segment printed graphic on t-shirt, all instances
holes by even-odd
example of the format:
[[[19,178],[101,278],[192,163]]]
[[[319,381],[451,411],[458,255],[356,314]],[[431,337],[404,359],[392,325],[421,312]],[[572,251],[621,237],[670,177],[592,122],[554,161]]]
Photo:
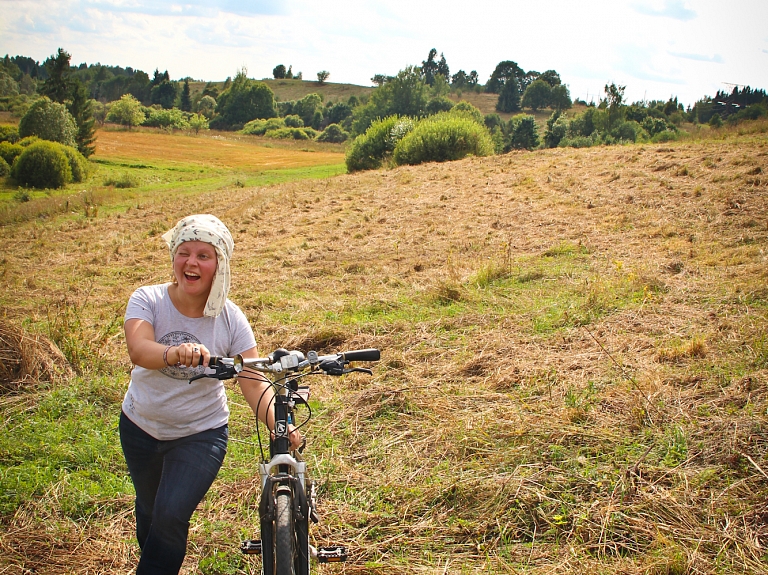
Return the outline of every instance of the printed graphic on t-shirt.
[[[173,365],[160,369],[161,373],[172,378],[182,380],[187,380],[196,375],[204,372],[205,368],[201,366],[189,368],[183,366],[179,367]],[[195,336],[189,333],[180,331],[173,331],[161,337],[158,342],[166,346],[176,346],[185,343],[201,343]]]

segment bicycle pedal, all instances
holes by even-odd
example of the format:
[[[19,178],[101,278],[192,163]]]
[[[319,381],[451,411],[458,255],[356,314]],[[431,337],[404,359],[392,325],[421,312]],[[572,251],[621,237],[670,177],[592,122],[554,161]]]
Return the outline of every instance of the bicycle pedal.
[[[262,551],[262,544],[260,540],[247,540],[242,542],[240,547],[241,553],[251,555],[261,555]]]
[[[327,546],[317,548],[317,558],[319,563],[333,563],[346,561],[348,557],[348,549],[344,546]]]

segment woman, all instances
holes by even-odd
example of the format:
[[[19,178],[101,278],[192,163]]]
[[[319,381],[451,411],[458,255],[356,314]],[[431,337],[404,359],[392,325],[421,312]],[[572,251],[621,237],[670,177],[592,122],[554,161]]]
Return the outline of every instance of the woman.
[[[230,282],[229,262],[234,246],[231,234],[219,219],[211,215],[193,215],[183,219],[163,237],[169,247],[173,270],[173,282],[137,288],[129,300],[125,317],[125,332],[128,351],[134,366],[122,407],[119,427],[122,448],[135,489],[136,534],[142,552],[136,574],[177,574],[185,556],[190,517],[214,480],[222,464],[227,448],[229,414],[224,386],[220,380],[202,378],[188,384],[190,377],[205,370],[211,355],[257,357],[255,338],[246,317],[238,307],[227,298]],[[269,424],[273,417],[268,408],[272,397],[268,382],[255,371],[246,370],[237,378],[243,395],[260,420]],[[294,448],[301,441],[298,431],[293,431],[290,439]]]

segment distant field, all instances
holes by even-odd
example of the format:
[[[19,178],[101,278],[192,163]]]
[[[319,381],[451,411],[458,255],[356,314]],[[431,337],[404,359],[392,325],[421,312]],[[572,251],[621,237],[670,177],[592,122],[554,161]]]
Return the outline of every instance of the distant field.
[[[325,101],[347,101],[350,96],[354,95],[360,98],[369,96],[374,90],[375,86],[360,86],[352,84],[340,84],[329,82],[320,85],[317,81],[299,80],[286,80],[262,79],[272,90],[279,101],[287,101],[300,99],[310,93],[319,93]],[[207,82],[190,83],[191,92],[202,91],[205,87]],[[223,90],[224,82],[213,82],[221,90]]]
[[[97,134],[97,152],[95,158],[135,160],[142,159],[158,162],[174,162],[220,168],[254,171],[304,167],[344,163],[344,155],[340,148],[330,151],[311,150],[306,143],[278,147],[266,140],[229,134],[199,135],[195,137],[160,132],[99,130]]]

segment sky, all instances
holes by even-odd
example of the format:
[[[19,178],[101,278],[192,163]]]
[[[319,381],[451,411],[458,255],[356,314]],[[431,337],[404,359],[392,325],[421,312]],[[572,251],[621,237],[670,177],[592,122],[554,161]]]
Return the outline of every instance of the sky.
[[[309,80],[316,80],[318,71],[329,71],[328,81],[370,86],[374,74],[393,75],[410,65],[421,65],[432,47],[445,56],[451,72],[475,70],[484,84],[500,61],[513,60],[525,71],[556,70],[574,98],[597,102],[610,82],[625,87],[626,102],[675,98],[686,105],[737,85],[768,89],[768,0],[549,0],[543,1],[493,0],[445,1],[401,0],[179,0],[0,0],[0,55],[23,55],[42,62],[61,47],[72,55],[72,65],[98,63],[140,69],[152,76],[153,70],[168,71],[171,79],[224,80],[245,67],[250,78],[271,78],[273,68],[280,63]]]

